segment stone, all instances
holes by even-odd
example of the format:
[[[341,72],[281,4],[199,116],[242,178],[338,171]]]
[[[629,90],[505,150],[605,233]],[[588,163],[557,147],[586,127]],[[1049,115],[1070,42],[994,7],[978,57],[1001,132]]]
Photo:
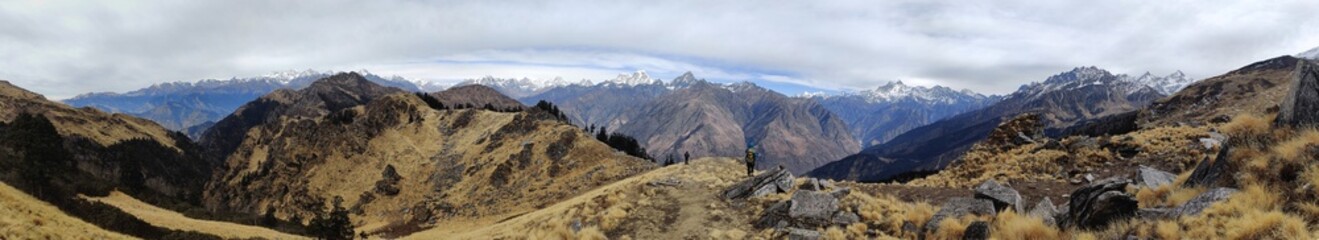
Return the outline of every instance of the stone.
[[[1028,213],[1028,215],[1042,219],[1047,225],[1052,226],[1056,226],[1057,222],[1055,216],[1060,212],[1049,197],[1044,197],[1041,201],[1036,204]]]
[[[1231,188],[1223,188],[1215,188],[1200,194],[1178,207],[1174,209],[1173,213],[1179,216],[1195,215],[1199,214],[1214,203],[1228,199],[1234,193],[1238,192],[1238,190]]]
[[[1207,150],[1211,150],[1222,145],[1222,142],[1218,140],[1211,138],[1200,138],[1199,141],[1203,147]]]
[[[820,179],[819,182],[821,187],[825,189],[830,189],[835,188],[835,186],[832,180],[826,179]]]
[[[1167,218],[1173,216],[1174,209],[1168,208],[1142,208],[1137,210],[1136,215],[1138,218],[1145,219],[1160,219]]]
[[[1006,209],[1012,209],[1019,213],[1024,212],[1021,208],[1021,197],[1017,190],[1002,185],[993,180],[988,180],[974,188],[975,194],[975,198],[989,200],[993,202],[994,206],[997,211],[1002,211]]]
[[[1273,125],[1277,127],[1306,128],[1314,128],[1319,127],[1319,67],[1308,61],[1300,61],[1296,69],[1292,74],[1292,78],[1287,95],[1283,99],[1279,106],[1279,111]]]
[[[965,215],[970,214],[981,216],[996,216],[996,211],[991,200],[968,198],[959,197],[957,198],[952,198],[947,201],[941,206],[940,210],[933,215],[930,220],[925,223],[923,229],[924,232],[932,232],[937,231],[939,222],[945,219],[952,219],[959,218]]]
[[[1183,187],[1214,187],[1223,185],[1223,176],[1229,175],[1231,171],[1228,156],[1231,149],[1230,145],[1224,145],[1212,162],[1209,158],[1206,158],[1199,163],[1183,184]]]
[[[788,216],[800,224],[796,226],[809,227],[819,227],[828,225],[832,221],[833,213],[838,210],[839,201],[831,195],[815,191],[797,191],[791,198],[788,211]]]
[[[860,216],[854,213],[847,211],[839,211],[835,213],[832,221],[834,225],[838,225],[845,226],[850,225],[857,222],[860,222]]]
[[[963,235],[962,240],[984,240],[989,238],[990,231],[990,227],[988,222],[982,221],[974,221],[965,229]]]
[[[734,200],[765,196],[769,194],[789,192],[793,186],[794,178],[792,174],[786,170],[780,168],[766,171],[736,184],[725,190],[722,195],[725,200]]]
[[[1076,190],[1072,194],[1068,204],[1069,208],[1064,218],[1060,219],[1062,228],[1075,227],[1085,229],[1095,229],[1105,227],[1111,222],[1135,216],[1138,208],[1136,199],[1124,191],[1130,183],[1128,179],[1112,178],[1101,180]]]
[[[787,239],[792,240],[815,240],[820,239],[821,235],[818,231],[796,228],[788,228],[784,230],[787,234]]]
[[[792,218],[788,214],[790,202],[788,201],[783,201],[774,204],[764,210],[760,218],[755,222],[754,226],[758,228],[775,228],[779,229],[787,227],[791,225]]]
[[[845,197],[850,194],[850,188],[846,187],[841,187],[843,188],[838,188],[830,192],[829,194],[835,198],[840,199],[844,198]]]
[[[1138,169],[1135,178],[1135,183],[1140,187],[1151,188],[1155,188],[1172,183],[1177,175],[1142,165]]]

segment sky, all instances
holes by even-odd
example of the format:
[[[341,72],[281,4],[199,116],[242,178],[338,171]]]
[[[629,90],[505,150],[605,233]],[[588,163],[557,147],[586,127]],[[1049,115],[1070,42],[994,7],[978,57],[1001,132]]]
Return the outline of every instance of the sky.
[[[18,0],[0,4],[0,78],[58,100],[86,92],[127,91],[163,82],[254,76],[293,69],[342,70],[367,69],[374,73],[427,81],[450,82],[483,76],[606,80],[620,74],[645,69],[651,76],[668,79],[687,71],[716,82],[753,81],[789,93],[811,89],[846,91],[872,88],[897,80],[916,85],[941,85],[991,94],[1008,94],[1019,86],[1079,66],[1097,66],[1118,73],[1166,75],[1180,69],[1194,78],[1211,77],[1253,62],[1319,47],[1319,0],[1243,1],[779,1],[426,1],[404,0],[360,1],[44,1]]]

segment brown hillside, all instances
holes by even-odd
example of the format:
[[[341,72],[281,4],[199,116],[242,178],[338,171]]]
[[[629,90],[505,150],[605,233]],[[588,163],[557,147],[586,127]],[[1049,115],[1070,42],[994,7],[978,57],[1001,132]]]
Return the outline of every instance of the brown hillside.
[[[1299,60],[1288,55],[1254,63],[1239,69],[1195,83],[1171,96],[1157,101],[1141,111],[1137,122],[1144,128],[1172,125],[1179,123],[1190,123],[1201,124],[1210,122],[1217,118],[1221,119],[1244,114],[1262,115],[1276,113],[1276,107],[1286,94],[1286,89]]]
[[[205,202],[208,208],[260,214],[271,208],[281,219],[309,219],[337,197],[355,214],[351,216],[359,230],[386,236],[414,231],[457,219],[495,219],[532,210],[649,168],[649,163],[617,152],[574,127],[536,110],[513,113],[504,113],[473,109],[435,111],[416,95],[399,93],[375,99],[364,105],[349,107],[315,118],[272,117],[246,131],[246,136],[225,161],[224,168],[207,188]]]
[[[33,197],[4,183],[0,183],[0,239],[136,239],[118,233],[107,231],[77,218],[67,215],[54,206]]]
[[[483,85],[476,85],[474,84],[455,87],[431,94],[439,101],[449,106],[470,104],[475,107],[479,108],[489,104],[497,109],[508,109],[513,108],[520,109],[524,107],[521,103],[516,100],[506,96],[491,88]]]

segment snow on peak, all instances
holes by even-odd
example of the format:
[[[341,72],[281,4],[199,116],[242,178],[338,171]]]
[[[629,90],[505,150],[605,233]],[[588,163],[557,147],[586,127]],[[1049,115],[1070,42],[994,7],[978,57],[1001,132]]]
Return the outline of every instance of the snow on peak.
[[[957,90],[942,86],[927,87],[925,86],[910,86],[900,81],[891,81],[874,89],[870,89],[852,93],[844,93],[844,95],[859,96],[869,102],[888,102],[908,100],[930,103],[936,102],[953,103],[963,99],[976,99],[985,98],[985,96],[971,91],[969,89]]]
[[[1182,71],[1179,70],[1166,76],[1157,76],[1147,72],[1137,77],[1125,77],[1131,82],[1148,86],[1165,95],[1170,95],[1179,91],[1197,80],[1187,77]]]
[[[1295,56],[1299,58],[1303,58],[1315,60],[1319,60],[1319,47],[1318,47],[1296,54]]]
[[[615,78],[610,80],[606,80],[605,82],[628,86],[636,86],[641,85],[663,83],[661,82],[657,82],[657,80],[653,79],[643,70],[639,70],[631,74],[620,74]]]
[[[1040,96],[1045,93],[1061,90],[1068,90],[1099,85],[1111,85],[1128,94],[1138,93],[1147,87],[1165,95],[1171,95],[1197,80],[1187,77],[1182,71],[1176,71],[1166,76],[1158,76],[1148,72],[1137,76],[1133,76],[1125,74],[1113,74],[1103,69],[1091,66],[1089,67],[1077,67],[1070,71],[1051,76],[1043,82],[1034,82],[1023,85],[1013,94],[1027,94],[1032,97]]]
[[[267,74],[260,77],[278,81],[282,83],[287,83],[295,79],[315,76],[316,77],[324,76],[333,74],[330,72],[321,72],[310,69],[300,71],[296,70],[278,71]],[[366,74],[363,69],[364,74]]]

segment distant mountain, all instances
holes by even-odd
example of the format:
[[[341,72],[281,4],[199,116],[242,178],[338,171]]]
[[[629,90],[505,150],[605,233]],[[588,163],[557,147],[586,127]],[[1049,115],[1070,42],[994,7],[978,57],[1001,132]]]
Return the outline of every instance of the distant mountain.
[[[334,74],[334,72],[320,72],[312,70],[279,72],[263,76],[247,78],[234,78],[227,80],[208,79],[195,82],[177,82],[157,84],[146,88],[124,93],[87,93],[62,101],[76,107],[93,107],[109,112],[124,113],[152,120],[170,129],[182,131],[202,123],[218,121],[243,104],[278,89],[299,89],[309,86],[314,81]],[[396,76],[387,78],[363,72],[365,77],[372,82],[411,91],[422,91],[417,84]],[[438,87],[429,83],[428,88]]]
[[[668,82],[651,78],[643,70],[594,84],[587,82],[546,88],[533,95],[519,98],[525,105],[544,100],[554,103],[574,122],[581,126],[594,126],[636,137],[654,158],[660,159],[690,153],[694,157],[717,156],[741,156],[748,144],[758,144],[763,157],[759,168],[770,168],[780,165],[799,173],[859,150],[859,146],[847,130],[846,123],[813,99],[791,98],[750,83],[720,84],[698,79],[690,71]]]
[[[815,100],[841,118],[850,128],[851,134],[865,147],[881,144],[904,132],[944,118],[972,110],[979,109],[996,102],[1003,97],[997,96],[987,96],[967,90],[958,91],[944,86],[929,87],[919,86],[908,86],[898,80],[872,89],[856,92],[849,92],[838,95],[816,95],[804,96]]]
[[[1135,110],[1163,96],[1160,91],[1124,75],[1117,75],[1095,67],[1079,67],[1070,71],[1051,76],[1044,81],[1024,85],[1004,99],[985,108],[964,113],[908,131],[883,144],[869,147],[859,153],[828,164],[812,171],[808,175],[827,178],[866,181],[882,181],[917,172],[938,170],[955,160],[973,144],[983,139],[1000,122],[1021,113],[1039,113],[1045,126],[1051,128],[1063,128],[1082,121]]]
[[[1130,77],[1132,82],[1143,84],[1151,87],[1165,95],[1170,95],[1197,81],[1196,79],[1190,78],[1180,71],[1176,71],[1168,76],[1156,76],[1148,72],[1136,77]]]

